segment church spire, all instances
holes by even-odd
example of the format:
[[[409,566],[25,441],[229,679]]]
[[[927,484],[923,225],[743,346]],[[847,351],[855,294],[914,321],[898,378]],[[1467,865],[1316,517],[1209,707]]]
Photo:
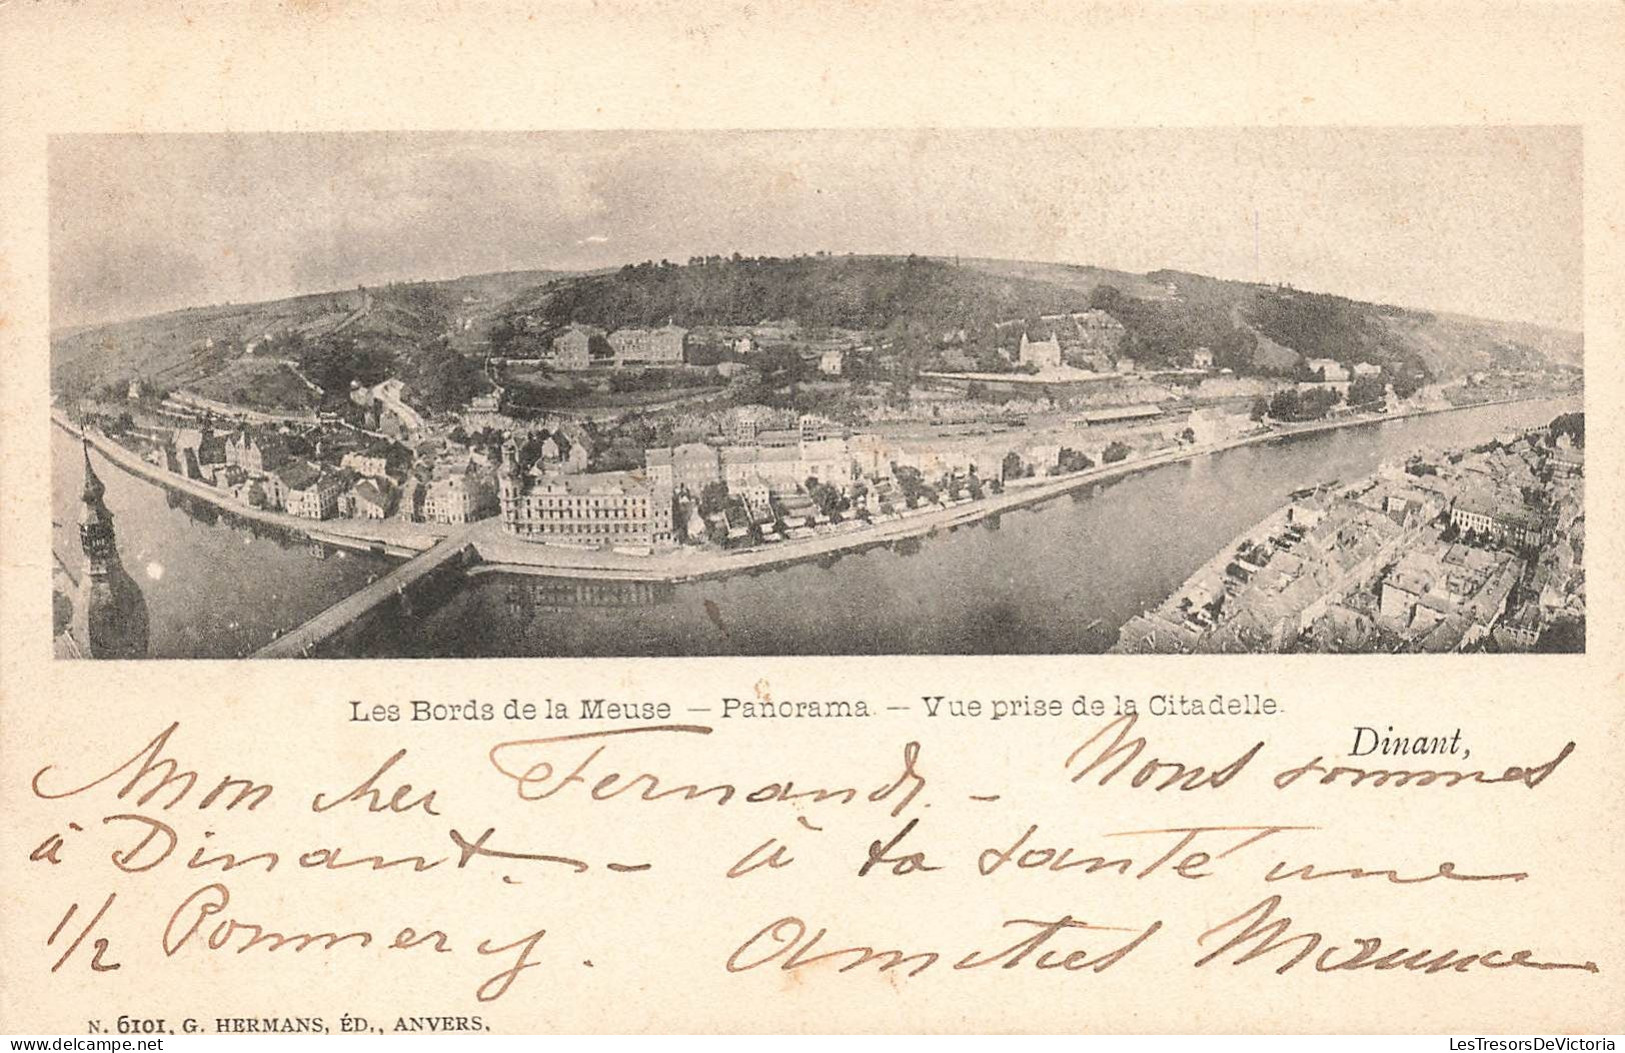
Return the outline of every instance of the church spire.
[[[87,502],[100,501],[105,492],[105,486],[94,471],[90,456],[90,446],[88,438],[82,438],[82,450],[84,462],[84,477],[83,500]]]
[[[89,438],[82,440],[83,466],[83,483],[79,521],[81,545],[86,559],[86,570],[91,573],[101,573],[105,569],[98,565],[111,558],[116,560],[116,542],[113,525],[113,517],[104,500],[106,489],[93,467],[90,455]]]
[[[92,466],[88,437],[83,441],[84,474],[79,522],[83,562],[73,619],[73,631],[82,652],[96,658],[144,658],[148,648],[149,618],[145,600],[135,582],[126,571],[118,554],[113,515],[105,503],[106,487]]]

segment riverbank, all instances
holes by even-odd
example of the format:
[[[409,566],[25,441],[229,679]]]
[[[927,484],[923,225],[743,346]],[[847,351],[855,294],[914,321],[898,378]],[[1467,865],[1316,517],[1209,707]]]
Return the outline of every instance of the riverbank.
[[[100,454],[124,470],[168,490],[200,500],[241,519],[267,525],[332,546],[408,558],[428,550],[449,534],[450,528],[392,520],[335,519],[312,520],[247,505],[198,480],[189,479],[144,460],[133,451],[95,429],[81,430],[61,410],[52,408],[51,422],[75,439],[86,439]]]
[[[839,553],[888,545],[971,524],[1006,512],[1042,504],[1079,488],[1234,449],[1304,435],[1500,405],[1547,400],[1554,396],[1543,394],[1464,405],[1430,406],[1392,414],[1376,414],[1280,427],[1203,446],[1178,447],[1163,453],[1009,487],[1005,491],[962,506],[931,510],[906,519],[823,536],[724,552],[690,550],[644,557],[557,548],[519,540],[495,530],[478,534],[473,541],[483,563],[469,572],[647,582],[688,583],[814,561]]]
[[[470,575],[497,573],[562,578],[651,583],[686,583],[762,571],[893,544],[972,524],[1009,511],[1039,505],[1080,488],[1239,448],[1299,436],[1493,406],[1552,399],[1554,395],[1544,393],[1464,405],[1429,406],[1391,414],[1373,414],[1273,428],[1206,445],[1178,447],[1144,458],[1104,465],[1067,475],[1011,484],[1004,492],[961,505],[924,511],[903,519],[807,538],[730,551],[682,550],[645,556],[554,546],[525,541],[502,532],[498,519],[483,520],[467,535],[481,561],[467,569]],[[314,521],[244,505],[206,484],[161,469],[102,434],[92,430],[89,441],[109,459],[156,484],[216,505],[229,513],[303,535],[325,544],[410,558],[431,549],[450,533],[449,528],[393,520],[334,519]],[[52,409],[52,421],[77,438],[81,433],[60,410]]]

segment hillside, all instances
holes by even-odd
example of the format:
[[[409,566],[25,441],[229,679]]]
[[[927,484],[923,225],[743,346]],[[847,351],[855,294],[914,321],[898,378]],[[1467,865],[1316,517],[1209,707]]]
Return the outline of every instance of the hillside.
[[[1373,303],[1288,287],[1229,281],[1175,271],[1159,271],[1146,276],[1177,290],[1177,298],[1189,311],[1227,311],[1232,322],[1254,335],[1256,359],[1264,348],[1286,348],[1308,358],[1333,358],[1345,365],[1367,362],[1436,379],[1451,379],[1476,370],[1540,368],[1547,365],[1580,367],[1584,342],[1580,334],[1525,323],[1490,320]]]
[[[740,258],[700,257],[684,265],[647,262],[558,282],[516,302],[551,328],[582,320],[612,327],[662,324],[672,318],[685,325],[749,325],[768,319],[795,319],[802,327],[857,329],[920,328],[926,331],[989,327],[1003,318],[1059,311],[1080,297],[1076,291],[1051,283],[1015,277],[1000,277],[942,261],[919,257],[826,256]]]
[[[1104,308],[1127,331],[1119,352],[1151,367],[1185,365],[1194,347],[1210,348],[1218,365],[1242,374],[1292,375],[1307,358],[1332,358],[1343,364],[1372,363],[1415,378],[1447,379],[1480,369],[1580,365],[1581,336],[1531,325],[1444,315],[1326,294],[1164,270],[1142,275],[1066,264],[934,257],[816,256],[787,258],[703,257],[681,264],[648,262],[554,282],[515,297],[513,310],[492,329],[493,351],[531,354],[560,328],[575,321],[611,328],[676,323],[687,327],[755,325],[768,320],[793,319],[805,329],[874,331],[924,365],[950,333],[981,361],[995,347],[1009,348],[1025,330],[1036,339],[1048,332],[1042,316]]]
[[[392,375],[404,379],[413,402],[429,410],[451,408],[487,386],[478,361],[486,354],[532,357],[563,327],[575,321],[610,329],[675,322],[688,328],[754,326],[770,320],[795,320],[809,346],[847,334],[872,334],[907,366],[929,369],[952,345],[961,361],[996,362],[1027,333],[1040,340],[1052,325],[1043,318],[1099,308],[1124,327],[1118,353],[1146,367],[1185,366],[1198,346],[1212,350],[1216,365],[1241,374],[1292,376],[1309,357],[1378,364],[1397,377],[1449,379],[1480,369],[1581,365],[1581,335],[1535,326],[1428,312],[1287,288],[1164,270],[1138,275],[1092,267],[1027,261],[821,254],[788,258],[697,257],[684,264],[647,262],[591,273],[511,272],[293,297],[259,304],[205,306],[119,323],[58,331],[52,338],[52,388],[62,398],[111,393],[135,377],[159,391],[189,388],[227,399],[243,396],[276,408],[303,408],[343,399],[351,383],[372,384]]]
[[[190,308],[135,320],[59,330],[51,338],[52,390],[65,399],[105,394],[135,378],[158,390],[186,389],[227,401],[245,397],[267,409],[312,408],[323,400],[313,387],[342,400],[351,380],[369,384],[395,374],[427,393],[425,404],[433,404],[479,386],[458,363],[464,355],[484,349],[491,325],[517,294],[562,276],[559,272],[519,271],[299,296],[256,304],[225,304]],[[278,362],[293,362],[312,384],[303,383],[298,373],[274,365]],[[452,373],[465,376],[445,392],[436,391]]]

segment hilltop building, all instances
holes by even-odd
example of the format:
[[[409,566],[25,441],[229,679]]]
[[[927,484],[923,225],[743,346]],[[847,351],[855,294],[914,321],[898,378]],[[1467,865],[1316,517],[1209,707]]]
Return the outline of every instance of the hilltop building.
[[[688,330],[669,322],[658,329],[625,328],[609,333],[608,342],[613,351],[616,365],[681,365],[684,361]]]
[[[1043,341],[1031,341],[1024,331],[1020,340],[1018,358],[1019,363],[1023,365],[1031,364],[1041,370],[1060,367],[1062,360],[1061,348],[1058,338],[1053,334]]]
[[[742,445],[755,443],[764,426],[772,422],[776,414],[774,410],[764,405],[754,404],[746,404],[735,408],[726,415],[722,422],[722,433],[729,442]]]
[[[1334,359],[1326,358],[1309,358],[1306,364],[1311,373],[1318,373],[1325,382],[1344,382],[1350,379],[1349,371]]]
[[[603,330],[593,326],[572,324],[552,340],[554,363],[558,368],[568,370],[584,370],[590,368],[595,345],[604,339]]]

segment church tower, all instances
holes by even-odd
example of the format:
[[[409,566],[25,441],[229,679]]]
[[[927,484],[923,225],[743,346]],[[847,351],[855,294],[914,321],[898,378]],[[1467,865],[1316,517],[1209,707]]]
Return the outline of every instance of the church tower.
[[[72,626],[73,633],[83,653],[94,658],[142,658],[148,653],[149,617],[145,601],[135,581],[127,574],[118,553],[112,515],[104,501],[105,487],[91,465],[88,442],[84,444],[84,481],[78,530],[84,557]]]
[[[502,461],[498,474],[498,492],[500,511],[507,529],[513,530],[517,521],[517,504],[523,493],[523,480],[518,461],[518,443],[511,435],[501,446]]]

